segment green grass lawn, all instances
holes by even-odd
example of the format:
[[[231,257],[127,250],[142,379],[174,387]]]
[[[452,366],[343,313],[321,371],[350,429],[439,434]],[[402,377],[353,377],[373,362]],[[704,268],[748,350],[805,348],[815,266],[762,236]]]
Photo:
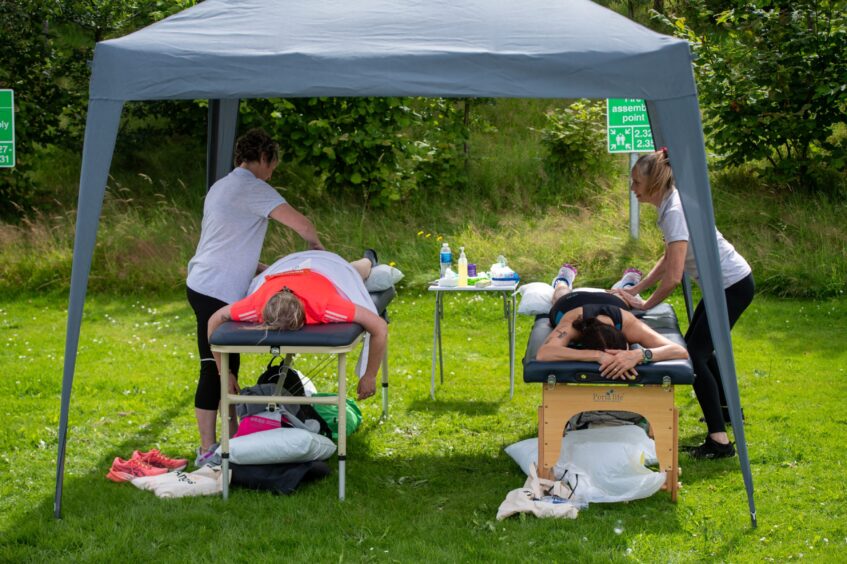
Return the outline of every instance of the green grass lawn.
[[[572,521],[541,520],[526,516],[495,522],[496,510],[508,491],[522,485],[524,476],[502,447],[535,435],[540,386],[518,382],[514,399],[509,400],[506,331],[499,299],[448,296],[445,322],[445,380],[434,401],[429,398],[433,297],[416,287],[403,289],[391,308],[390,355],[390,418],[380,422],[380,401],[363,401],[364,424],[348,443],[347,500],[339,503],[334,459],[332,476],[286,497],[235,490],[226,504],[219,497],[161,500],[128,484],[114,484],[103,478],[113,458],[155,446],[172,455],[190,456],[196,441],[192,406],[196,369],[193,315],[182,296],[147,298],[90,296],[86,307],[71,411],[63,521],[53,520],[52,507],[66,311],[64,298],[38,297],[0,300],[0,393],[3,399],[0,447],[0,561],[262,561],[586,561],[783,561],[791,559],[839,562],[847,560],[847,496],[841,481],[845,475],[847,304],[844,299],[802,301],[759,297],[733,332],[758,511],[759,529],[751,530],[738,459],[696,462],[681,454],[683,488],[677,505],[663,492],[633,503],[594,504]],[[704,433],[691,389],[678,389],[682,444],[698,443]],[[517,346],[520,359],[532,321],[519,316]],[[242,375],[259,375],[267,358],[246,359]],[[332,365],[316,378],[320,389],[330,390]],[[317,359],[305,357],[300,365],[312,365]]]

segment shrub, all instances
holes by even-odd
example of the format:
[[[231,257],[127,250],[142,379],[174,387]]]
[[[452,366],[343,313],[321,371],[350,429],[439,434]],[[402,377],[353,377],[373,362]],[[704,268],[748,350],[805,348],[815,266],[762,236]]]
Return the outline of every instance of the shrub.
[[[609,165],[612,161],[606,151],[605,116],[605,106],[603,102],[581,99],[564,108],[551,110],[546,114],[547,124],[541,131],[541,143],[546,148],[545,165],[549,173],[554,176],[564,175],[572,177],[594,173],[602,173],[608,171]]]

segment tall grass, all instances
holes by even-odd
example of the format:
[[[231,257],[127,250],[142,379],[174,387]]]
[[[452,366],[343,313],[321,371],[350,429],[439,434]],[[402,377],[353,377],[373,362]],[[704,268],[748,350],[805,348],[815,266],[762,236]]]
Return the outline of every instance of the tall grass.
[[[394,261],[406,274],[405,284],[419,287],[436,277],[437,250],[445,240],[456,250],[463,245],[470,260],[487,269],[502,253],[526,281],[548,279],[561,261],[567,260],[581,267],[583,283],[601,286],[611,283],[627,265],[648,268],[663,250],[652,207],[642,206],[641,238],[633,242],[628,235],[627,161],[622,157],[609,157],[619,172],[608,177],[566,179],[546,177],[537,129],[544,125],[544,112],[567,101],[545,100],[502,100],[475,106],[469,145],[468,188],[449,197],[425,193],[386,210],[366,207],[352,199],[326,195],[310,184],[318,182],[306,168],[287,167],[274,178],[286,198],[315,222],[327,247],[347,258],[358,258],[365,247],[376,247],[385,261]],[[90,280],[91,291],[124,294],[180,291],[199,235],[203,193],[203,148],[200,143],[177,140],[141,150],[118,146],[103,210]],[[712,182],[717,226],[752,264],[759,289],[778,296],[840,296],[847,287],[847,203],[774,193],[760,183],[752,170],[742,169],[713,173]],[[14,223],[0,224],[0,289],[5,295],[26,292],[66,292],[69,285],[79,164],[77,152],[50,149],[34,177],[55,200],[44,199],[43,210]],[[269,230],[262,259],[268,261],[305,247],[292,231],[273,224]]]

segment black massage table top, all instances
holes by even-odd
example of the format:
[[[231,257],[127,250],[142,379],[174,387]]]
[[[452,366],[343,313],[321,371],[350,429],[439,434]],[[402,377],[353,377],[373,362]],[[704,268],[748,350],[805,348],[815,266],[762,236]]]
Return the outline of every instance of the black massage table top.
[[[535,360],[537,352],[553,329],[546,315],[538,315],[532,329],[523,362],[525,382],[530,383],[538,382],[547,383],[552,375],[557,383],[647,384],[669,384],[690,385],[695,380],[691,360],[674,360],[638,365],[636,369],[639,375],[633,380],[612,380],[602,377],[599,372],[599,364],[594,362],[560,361],[544,362]],[[677,316],[669,304],[663,303],[645,312],[632,312],[654,330],[670,340],[685,347],[685,343],[679,331]]]
[[[227,346],[296,346],[337,347],[350,345],[364,331],[361,325],[354,323],[338,323],[315,325],[307,325],[296,331],[285,331],[258,329],[257,324],[251,323],[230,321],[223,324],[214,332],[210,339],[210,345]],[[384,291],[370,294],[379,313],[383,316],[387,307],[396,294],[394,286]]]

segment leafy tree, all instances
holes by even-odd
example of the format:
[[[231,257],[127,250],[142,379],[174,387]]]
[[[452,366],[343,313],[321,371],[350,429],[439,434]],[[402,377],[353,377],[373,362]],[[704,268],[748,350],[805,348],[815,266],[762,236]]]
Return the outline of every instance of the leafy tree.
[[[442,99],[366,98],[301,98],[297,99],[251,100],[242,102],[241,117],[243,127],[262,126],[280,141],[284,153],[282,157],[287,162],[311,167],[319,176],[320,189],[332,195],[350,195],[366,204],[383,206],[406,199],[417,190],[461,186],[465,176],[463,164],[463,143],[467,137],[462,114],[453,101]]]
[[[833,127],[843,122],[847,105],[847,2],[822,0],[759,0],[755,2],[699,1],[688,5],[688,16],[666,20],[677,34],[689,40],[697,56],[695,65],[708,142],[727,164],[735,165],[750,161],[766,160],[770,165],[768,174],[774,179],[794,188],[829,191],[833,176],[821,175],[827,170],[843,173],[847,164],[847,147],[832,140]]]
[[[0,88],[15,89],[16,139],[16,168],[0,172],[0,216],[15,216],[34,202],[37,194],[27,175],[35,165],[39,147],[54,144],[80,147],[84,128],[90,72],[88,66],[96,42],[125,34],[193,4],[195,0],[92,0],[80,1],[44,0],[0,0],[0,32],[7,55],[0,66]],[[168,114],[160,107],[154,109],[138,106],[129,108],[134,117],[144,119],[152,111]]]

